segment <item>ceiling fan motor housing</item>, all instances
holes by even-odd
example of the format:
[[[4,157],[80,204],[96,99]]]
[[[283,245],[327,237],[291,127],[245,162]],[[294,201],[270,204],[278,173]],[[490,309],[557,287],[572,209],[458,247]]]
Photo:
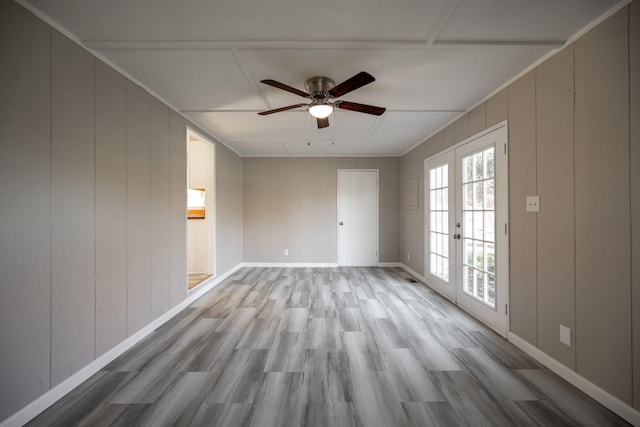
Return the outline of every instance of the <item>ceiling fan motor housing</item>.
[[[335,82],[331,79],[326,77],[321,76],[317,76],[308,79],[305,84],[305,87],[311,96],[312,99],[316,101],[322,101],[326,100],[329,96],[327,92],[335,86]]]

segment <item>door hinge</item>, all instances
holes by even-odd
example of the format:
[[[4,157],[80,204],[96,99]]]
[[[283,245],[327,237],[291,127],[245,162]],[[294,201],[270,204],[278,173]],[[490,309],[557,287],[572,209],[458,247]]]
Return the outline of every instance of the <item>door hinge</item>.
[[[506,222],[504,225],[504,232],[506,236],[508,233],[508,225]]]
[[[508,304],[505,304],[505,315],[508,315]]]
[[[504,153],[506,156],[507,152],[507,145],[508,144],[504,143]]]

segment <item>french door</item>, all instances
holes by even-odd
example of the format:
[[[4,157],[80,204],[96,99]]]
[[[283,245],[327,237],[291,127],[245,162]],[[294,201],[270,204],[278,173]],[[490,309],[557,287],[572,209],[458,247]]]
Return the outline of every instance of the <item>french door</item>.
[[[507,166],[507,126],[503,124],[490,131],[471,138],[456,148],[425,161],[425,276],[429,285],[504,336],[507,332],[508,274],[508,248],[507,223],[508,217]]]

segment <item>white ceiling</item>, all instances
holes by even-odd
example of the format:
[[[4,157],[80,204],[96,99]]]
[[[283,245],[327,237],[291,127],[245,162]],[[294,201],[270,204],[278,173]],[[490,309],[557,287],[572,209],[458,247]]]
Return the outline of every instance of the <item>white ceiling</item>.
[[[434,133],[550,51],[563,45],[572,35],[624,0],[325,0],[321,2],[304,0],[55,0],[21,0],[49,18],[88,47],[98,53],[237,152],[245,156],[268,155],[400,155]],[[303,90],[305,79],[319,74],[340,82],[361,71],[369,71],[377,80],[340,98],[388,108],[380,117],[344,110],[333,113],[331,127],[319,130],[303,108],[266,116],[256,115],[260,111],[305,102],[301,97],[257,82],[269,78]]]

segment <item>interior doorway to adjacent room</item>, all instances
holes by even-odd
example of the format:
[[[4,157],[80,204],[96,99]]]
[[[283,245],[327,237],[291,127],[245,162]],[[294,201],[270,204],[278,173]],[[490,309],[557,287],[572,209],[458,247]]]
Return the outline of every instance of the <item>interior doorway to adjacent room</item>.
[[[188,290],[192,289],[215,275],[215,180],[215,145],[204,137],[189,129],[187,133],[187,156],[188,160],[187,175],[187,254]]]

